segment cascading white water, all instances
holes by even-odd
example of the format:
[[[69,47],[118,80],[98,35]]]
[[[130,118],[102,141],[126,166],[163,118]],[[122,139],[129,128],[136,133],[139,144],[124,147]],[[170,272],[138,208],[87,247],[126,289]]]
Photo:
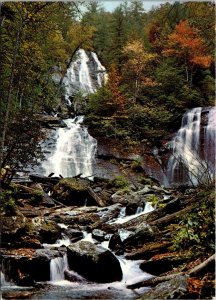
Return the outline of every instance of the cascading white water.
[[[0,275],[0,283],[1,287],[5,286],[6,284],[5,276],[3,272],[1,270]]]
[[[202,108],[198,107],[186,112],[183,117],[181,127],[172,143],[173,154],[171,156],[168,162],[167,174],[171,184],[176,183],[186,183],[195,185],[206,178],[206,176],[210,177],[214,176],[215,162],[215,133],[216,128],[215,124],[216,114],[216,107],[210,108],[208,116],[208,125],[201,126],[201,118]],[[203,144],[201,141],[202,130],[204,130],[204,135]]]
[[[66,254],[62,257],[57,257],[51,260],[50,265],[50,281],[58,281],[63,280],[65,279],[64,272],[64,271],[68,269],[68,263],[67,256]]]
[[[68,126],[65,128],[58,128],[56,132],[56,147],[53,151],[50,157],[42,164],[43,172],[46,176],[53,172],[57,176],[61,175],[64,177],[73,177],[80,174],[83,175],[80,177],[89,177],[91,180],[92,172],[92,165],[95,155],[96,150],[97,142],[93,137],[89,135],[86,127],[80,126],[84,118],[82,115],[73,119],[68,119],[64,121]]]
[[[98,59],[96,53],[90,52],[88,56],[84,49],[79,49],[76,53],[76,58],[71,64],[67,71],[67,72],[63,81],[65,88],[65,98],[68,104],[71,105],[70,96],[75,95],[78,91],[85,95],[86,94],[92,93],[96,92],[97,88],[101,87],[105,83],[106,79],[106,69],[102,65]]]
[[[205,144],[204,151],[204,157],[205,161],[208,161],[208,167],[209,167],[212,174],[214,177],[216,158],[216,151],[215,153],[216,145],[216,107],[214,107],[209,111],[208,118],[208,124],[205,128],[204,126],[204,146]]]
[[[137,261],[131,260],[127,260],[119,256],[116,256],[118,259],[120,263],[123,275],[122,279],[122,283],[127,285],[132,284],[136,282],[139,282],[143,280],[147,280],[149,278],[153,277],[153,276],[141,270],[140,267],[141,262],[144,262],[141,260],[135,260]]]
[[[142,207],[138,207],[136,213],[133,215],[126,216],[125,213],[126,209],[124,208],[121,209],[119,217],[114,221],[112,220],[108,223],[118,224],[122,224],[127,222],[142,215],[150,212],[154,210],[154,208],[151,204],[150,202],[147,202],[146,201],[144,210],[143,211]]]

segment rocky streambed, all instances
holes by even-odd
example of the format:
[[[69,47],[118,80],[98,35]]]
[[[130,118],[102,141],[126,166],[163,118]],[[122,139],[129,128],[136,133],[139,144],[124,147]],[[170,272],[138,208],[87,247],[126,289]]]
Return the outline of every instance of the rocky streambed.
[[[202,295],[213,295],[212,276],[214,265],[214,257],[210,257],[205,266],[202,266],[202,261],[206,261],[206,257],[193,259],[188,253],[179,253],[174,246],[175,229],[180,217],[196,209],[198,196],[196,189],[171,190],[162,188],[148,177],[146,183],[131,182],[125,183],[121,177],[110,180],[95,178],[94,182],[86,179],[76,178],[41,177],[32,175],[29,181],[23,182],[14,182],[7,190],[1,191],[5,202],[1,211],[2,228],[1,271],[1,280],[3,299],[119,299],[190,299]],[[194,279],[207,281],[209,286],[208,292],[194,288]],[[8,206],[8,197],[14,201]]]

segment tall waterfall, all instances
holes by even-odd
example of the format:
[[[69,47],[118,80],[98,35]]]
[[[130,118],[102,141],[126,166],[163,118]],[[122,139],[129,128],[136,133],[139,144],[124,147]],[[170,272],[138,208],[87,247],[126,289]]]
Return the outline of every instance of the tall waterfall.
[[[40,173],[47,175],[53,173],[57,176],[61,175],[64,177],[73,177],[80,174],[83,177],[88,177],[92,180],[92,166],[96,150],[97,143],[95,139],[89,135],[87,128],[81,125],[84,119],[83,115],[72,119],[63,120],[68,127],[62,128],[57,128],[56,132],[51,132],[47,140],[42,142],[41,144],[43,151],[46,155],[46,159],[39,167],[34,168],[34,172]],[[106,82],[106,69],[102,66],[95,52],[86,53],[84,49],[79,49],[76,54],[76,59],[73,61],[68,69],[63,81],[65,88],[65,98],[70,106],[72,98],[78,91],[85,94],[93,93]],[[77,111],[75,106],[73,110]],[[73,103],[74,107],[77,103]]]
[[[196,185],[204,181],[211,180],[215,174],[215,149],[216,127],[216,107],[213,107],[206,110],[199,107],[190,110],[184,114],[181,127],[178,132],[172,143],[173,154],[171,156],[168,163],[168,177],[171,184],[176,183],[184,183]]]
[[[84,49],[79,49],[76,53],[76,59],[73,61],[68,69],[63,81],[65,88],[65,99],[69,105],[71,102],[70,97],[74,95],[78,92],[80,92],[83,94],[87,94],[96,92],[97,88],[101,87],[105,83],[106,79],[106,70],[104,66],[100,62],[95,52],[91,52],[87,55]]]
[[[56,132],[56,136],[53,138],[56,142],[55,146],[47,160],[42,164],[43,172],[46,176],[53,172],[57,176],[61,175],[64,177],[73,177],[80,174],[84,177],[91,177],[92,173],[92,165],[94,158],[96,150],[97,143],[95,139],[88,134],[87,128],[81,125],[84,117],[80,116],[73,119],[68,119],[64,121],[68,127],[64,128],[58,128]]]

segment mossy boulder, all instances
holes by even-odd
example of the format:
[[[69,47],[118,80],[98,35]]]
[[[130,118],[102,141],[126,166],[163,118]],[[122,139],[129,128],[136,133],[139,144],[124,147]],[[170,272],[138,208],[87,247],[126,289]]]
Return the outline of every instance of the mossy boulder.
[[[109,282],[120,281],[122,278],[122,271],[118,259],[108,250],[100,246],[97,246],[90,242],[86,241],[81,241],[68,246],[67,249],[69,267],[87,279],[91,281],[102,283]]]
[[[185,295],[187,294],[188,290],[187,276],[179,275],[172,279],[159,284],[155,287],[143,295],[140,299],[144,300],[163,299],[185,299]]]
[[[60,180],[58,184],[56,184],[53,188],[53,194],[52,196],[57,199],[61,202],[66,205],[75,206],[83,206],[87,202],[89,206],[91,199],[89,196],[88,189],[88,185],[87,181],[77,178],[65,178]]]

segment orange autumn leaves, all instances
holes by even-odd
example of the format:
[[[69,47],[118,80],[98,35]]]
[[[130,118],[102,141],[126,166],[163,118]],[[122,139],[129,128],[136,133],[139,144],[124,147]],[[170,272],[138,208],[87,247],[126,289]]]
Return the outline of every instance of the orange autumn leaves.
[[[208,68],[211,64],[213,60],[211,55],[208,54],[206,50],[205,43],[201,36],[199,35],[199,31],[194,27],[190,26],[188,21],[184,20],[177,24],[174,30],[168,37],[168,41],[167,45],[163,51],[164,56],[175,56],[183,59],[186,64],[194,65],[199,67]]]

